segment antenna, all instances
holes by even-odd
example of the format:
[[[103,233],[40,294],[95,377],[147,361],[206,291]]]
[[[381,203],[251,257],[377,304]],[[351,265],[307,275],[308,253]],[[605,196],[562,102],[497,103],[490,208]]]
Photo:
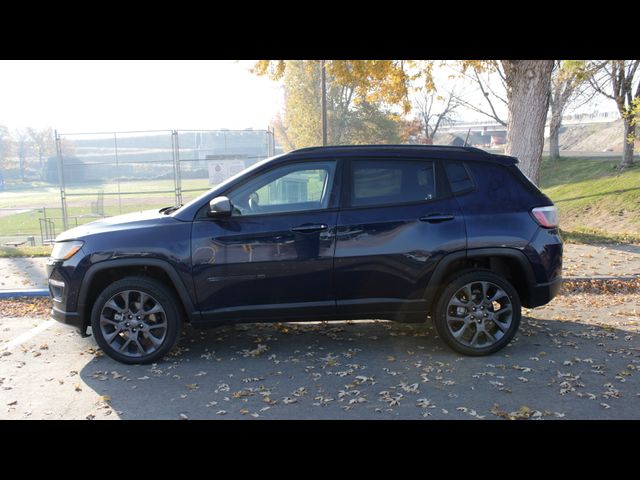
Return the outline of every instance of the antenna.
[[[467,146],[467,142],[470,131],[470,127],[467,134],[467,135],[465,139],[464,146],[465,147]]]

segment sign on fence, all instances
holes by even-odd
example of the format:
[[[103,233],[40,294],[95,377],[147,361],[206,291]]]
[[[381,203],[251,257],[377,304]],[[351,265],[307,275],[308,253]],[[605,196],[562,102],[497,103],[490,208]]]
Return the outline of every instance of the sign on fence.
[[[208,162],[209,184],[213,186],[217,185],[236,174],[245,169],[246,165],[245,160],[246,156],[237,155],[232,158],[228,156],[216,156],[208,155],[207,158]]]

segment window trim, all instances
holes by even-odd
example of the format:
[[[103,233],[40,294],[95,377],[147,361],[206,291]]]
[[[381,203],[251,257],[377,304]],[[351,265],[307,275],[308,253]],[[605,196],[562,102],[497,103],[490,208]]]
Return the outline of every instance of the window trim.
[[[437,160],[429,158],[403,157],[356,157],[347,159],[345,167],[345,188],[343,189],[345,194],[342,199],[343,210],[348,210],[387,207],[408,206],[425,204],[445,198],[440,196],[437,187]],[[430,199],[416,200],[401,202],[383,203],[379,203],[363,205],[352,205],[354,189],[353,162],[355,161],[390,162],[432,162],[434,189],[434,198]]]
[[[292,159],[288,161],[276,164],[261,170],[222,191],[218,196],[228,196],[230,192],[247,184],[259,176],[267,174],[272,170],[297,164],[305,165],[304,164],[324,162],[335,162],[335,166],[328,206],[325,208],[309,210],[301,210],[281,212],[260,213],[247,215],[232,216],[224,218],[211,218],[207,216],[207,210],[209,203],[213,198],[210,199],[200,207],[193,221],[206,220],[211,221],[232,220],[266,218],[278,215],[292,215],[306,213],[334,212],[339,210],[341,201],[342,187],[342,182],[344,163],[340,158],[332,157],[334,158],[320,158],[311,160],[297,159]]]

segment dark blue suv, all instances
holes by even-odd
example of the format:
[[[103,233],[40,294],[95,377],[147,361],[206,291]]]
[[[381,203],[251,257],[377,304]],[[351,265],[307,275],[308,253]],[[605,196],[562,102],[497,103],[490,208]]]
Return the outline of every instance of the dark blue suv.
[[[517,168],[517,159],[467,147],[375,145],[305,148],[259,162],[186,205],[108,218],[69,230],[58,237],[48,266],[53,319],[77,326],[85,336],[89,325],[100,347],[111,357],[125,363],[157,362],[178,340],[183,320],[198,328],[236,322],[373,319],[423,323],[430,315],[442,340],[458,352],[469,355],[491,354],[508,344],[519,327],[522,306],[531,308],[549,302],[560,289],[562,251],[555,206]]]

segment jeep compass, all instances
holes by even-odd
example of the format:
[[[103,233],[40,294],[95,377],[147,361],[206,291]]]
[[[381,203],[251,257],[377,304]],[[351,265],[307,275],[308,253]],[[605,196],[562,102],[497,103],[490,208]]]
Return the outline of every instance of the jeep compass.
[[[273,322],[366,319],[423,322],[431,318],[441,339],[453,349],[465,355],[488,355],[510,343],[519,327],[522,306],[530,308],[550,302],[561,286],[562,247],[556,209],[550,199],[520,172],[517,159],[468,147],[375,145],[304,148],[259,162],[185,205],[107,218],[68,230],[57,237],[48,265],[49,283],[54,319],[78,327],[84,336],[90,330],[100,347],[112,358],[125,363],[157,362],[176,345],[184,321],[196,327],[214,326],[232,322]]]

